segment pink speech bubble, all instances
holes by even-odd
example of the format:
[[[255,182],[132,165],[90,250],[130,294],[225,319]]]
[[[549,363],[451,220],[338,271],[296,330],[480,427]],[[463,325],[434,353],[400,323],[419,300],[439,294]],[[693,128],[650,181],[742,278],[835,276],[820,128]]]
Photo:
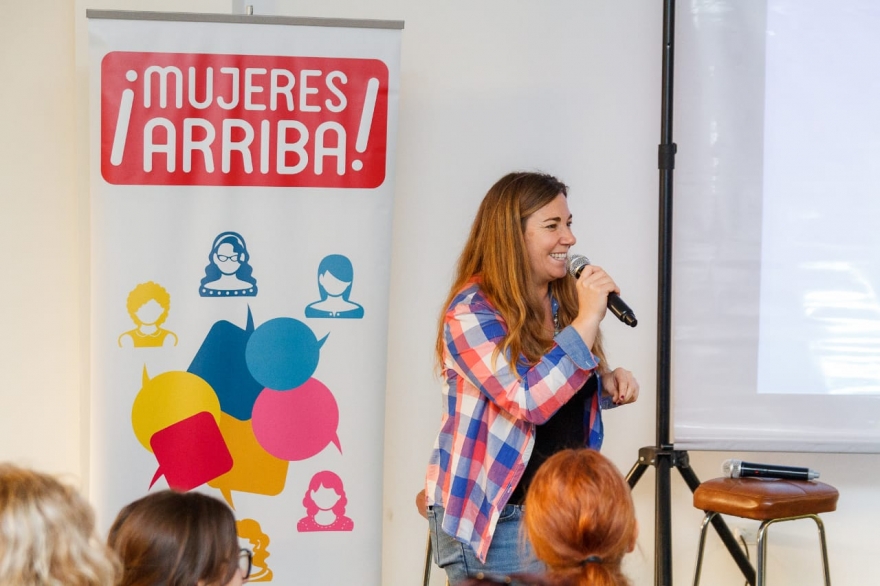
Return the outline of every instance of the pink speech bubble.
[[[150,484],[150,488],[164,474],[169,487],[182,492],[188,491],[216,478],[232,469],[233,461],[216,421],[210,412],[200,412],[155,433],[150,439],[150,445],[160,465]]]
[[[294,461],[305,460],[321,452],[329,443],[333,443],[341,453],[342,449],[337,434],[339,419],[339,410],[334,396],[326,386],[315,378],[310,378],[300,386],[292,390],[278,391],[266,388],[259,395],[254,405],[252,420],[253,431],[258,442],[268,453],[283,460]]]

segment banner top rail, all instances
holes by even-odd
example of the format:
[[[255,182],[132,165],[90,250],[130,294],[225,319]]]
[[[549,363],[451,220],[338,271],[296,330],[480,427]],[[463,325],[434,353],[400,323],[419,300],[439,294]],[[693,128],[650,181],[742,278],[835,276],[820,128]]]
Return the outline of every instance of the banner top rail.
[[[351,19],[315,17],[299,17],[260,15],[206,13],[188,13],[112,10],[86,9],[86,17],[93,19],[170,21],[256,24],[360,28],[387,29],[395,29],[399,30],[404,28],[404,21],[396,20]]]

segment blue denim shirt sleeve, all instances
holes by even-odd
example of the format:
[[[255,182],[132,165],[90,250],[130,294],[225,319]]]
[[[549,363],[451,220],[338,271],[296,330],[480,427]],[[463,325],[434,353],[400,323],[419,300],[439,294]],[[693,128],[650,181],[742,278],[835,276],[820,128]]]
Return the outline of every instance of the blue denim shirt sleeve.
[[[597,368],[598,364],[598,359],[591,352],[581,337],[573,327],[567,326],[555,336],[555,341],[572,360],[577,366],[583,369],[590,370]]]
[[[613,398],[608,395],[600,394],[599,405],[601,410],[613,409],[619,406],[613,402]]]
[[[572,359],[580,368],[591,369],[598,367],[598,360],[590,351],[578,333],[570,325],[558,333],[555,337],[556,342]],[[601,376],[596,374],[599,378],[599,406],[601,410],[613,409],[619,406],[613,402],[613,397],[604,394],[602,384]]]

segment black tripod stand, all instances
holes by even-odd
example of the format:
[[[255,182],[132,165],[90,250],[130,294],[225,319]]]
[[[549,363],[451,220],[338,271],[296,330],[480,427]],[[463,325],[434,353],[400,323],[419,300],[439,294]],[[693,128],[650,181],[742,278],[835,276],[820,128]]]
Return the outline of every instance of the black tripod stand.
[[[634,487],[649,465],[656,468],[655,519],[655,586],[672,586],[671,533],[671,508],[670,471],[673,466],[677,469],[692,492],[701,484],[689,465],[687,451],[676,450],[670,440],[670,385],[672,234],[672,198],[674,159],[677,147],[672,141],[674,36],[675,0],[664,0],[661,119],[661,141],[658,152],[658,165],[660,173],[659,243],[658,260],[658,328],[656,431],[656,445],[640,448],[638,460],[626,477],[630,487]],[[721,516],[717,515],[711,520],[714,527],[750,585],[755,586],[755,571]]]

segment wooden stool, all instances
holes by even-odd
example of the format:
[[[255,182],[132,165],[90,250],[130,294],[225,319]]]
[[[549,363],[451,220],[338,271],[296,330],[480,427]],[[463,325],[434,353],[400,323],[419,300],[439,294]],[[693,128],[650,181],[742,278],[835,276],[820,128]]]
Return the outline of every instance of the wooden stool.
[[[802,481],[775,479],[741,478],[737,479],[724,477],[703,482],[694,492],[694,506],[706,512],[702,525],[693,586],[698,586],[707,529],[713,517],[718,514],[723,514],[762,521],[758,531],[757,550],[756,586],[766,586],[767,530],[772,523],[809,518],[813,519],[818,527],[822,556],[825,585],[830,586],[830,577],[824,526],[817,514],[835,511],[839,493],[834,487],[817,481]]]

